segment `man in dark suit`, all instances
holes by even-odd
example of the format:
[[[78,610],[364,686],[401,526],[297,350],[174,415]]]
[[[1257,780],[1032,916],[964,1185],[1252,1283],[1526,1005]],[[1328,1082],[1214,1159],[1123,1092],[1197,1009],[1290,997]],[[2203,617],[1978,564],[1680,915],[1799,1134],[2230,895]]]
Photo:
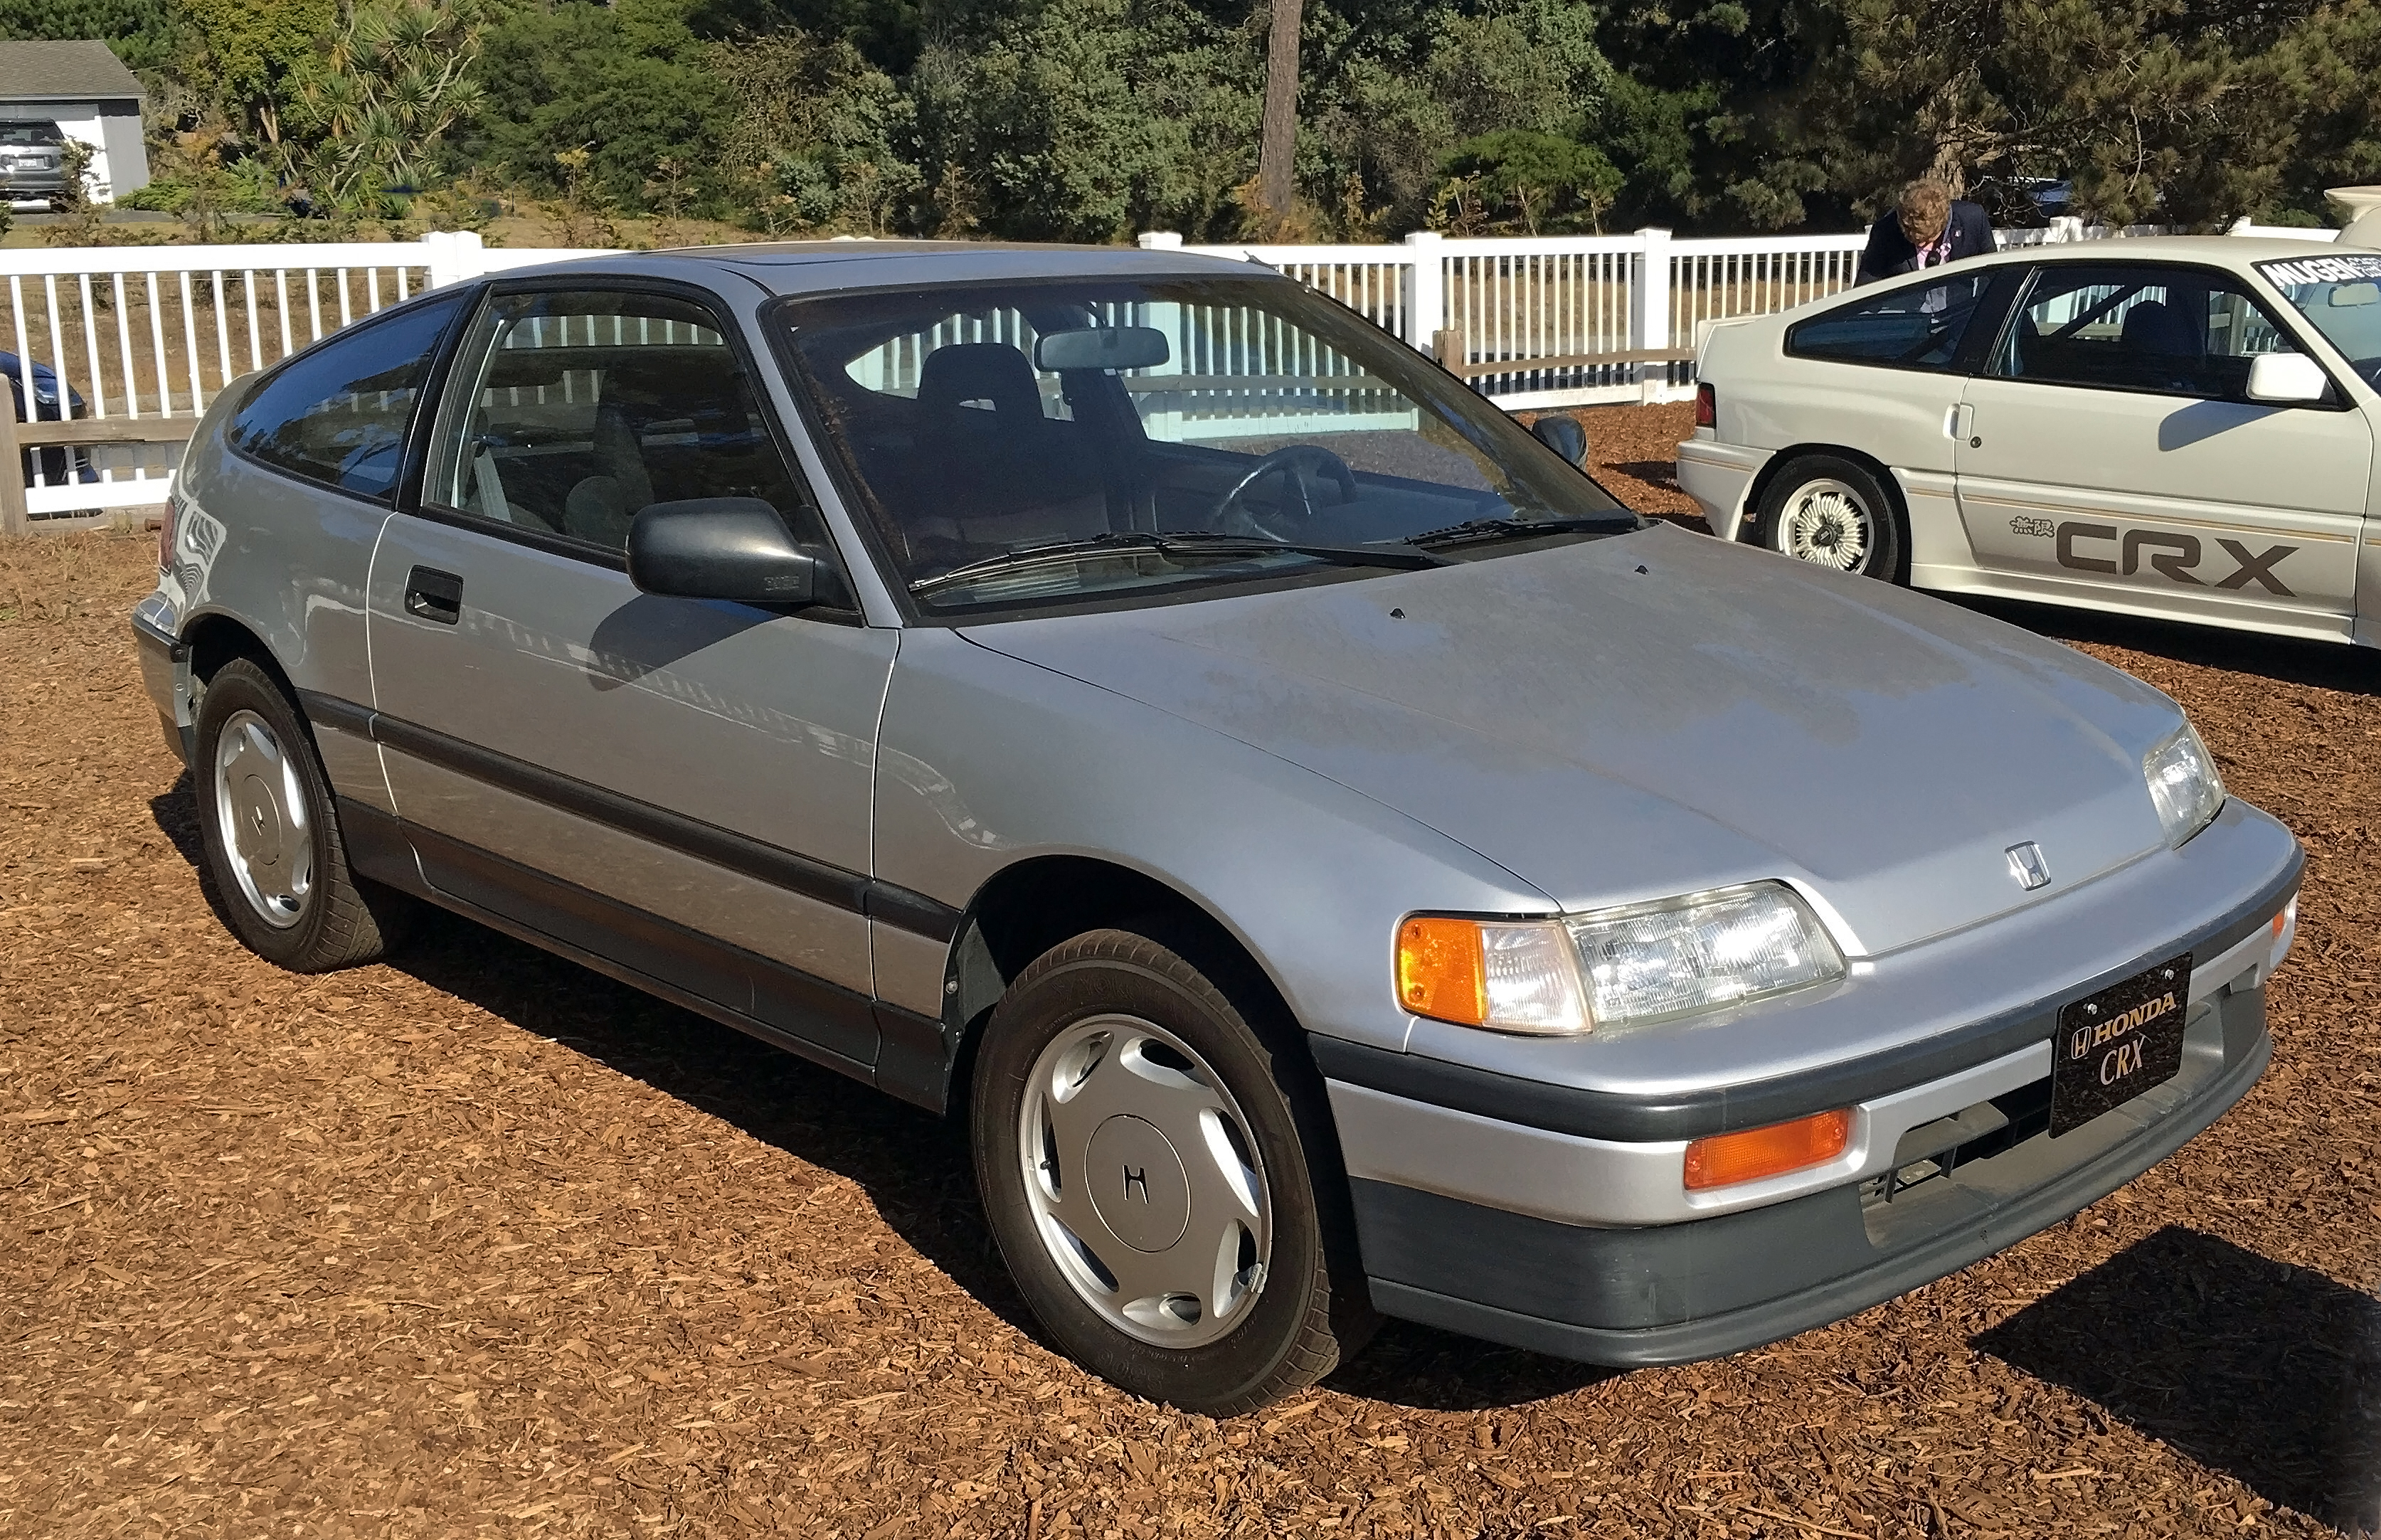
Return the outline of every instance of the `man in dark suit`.
[[[1926,178],[1908,185],[1898,198],[1894,217],[1876,220],[1857,267],[1855,282],[1862,284],[1995,251],[1989,218],[1979,204],[1951,199],[1941,182]]]

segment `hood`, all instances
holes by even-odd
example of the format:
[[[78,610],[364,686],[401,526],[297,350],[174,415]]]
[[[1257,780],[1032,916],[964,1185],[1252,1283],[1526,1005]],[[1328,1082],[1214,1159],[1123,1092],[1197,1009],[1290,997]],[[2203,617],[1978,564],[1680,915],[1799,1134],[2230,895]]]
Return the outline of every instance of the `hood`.
[[[2142,755],[2182,719],[2155,690],[2057,644],[1925,596],[1658,526],[1634,534],[1421,571],[1178,605],[967,628],[969,640],[1197,723],[1344,784],[1459,840],[1575,911],[1767,877],[1795,881],[1840,923],[1855,954],[1877,955],[2046,898],[2162,846],[2162,831],[2143,783]],[[2031,895],[2011,876],[2008,848],[2027,839],[2039,845],[2053,881]]]

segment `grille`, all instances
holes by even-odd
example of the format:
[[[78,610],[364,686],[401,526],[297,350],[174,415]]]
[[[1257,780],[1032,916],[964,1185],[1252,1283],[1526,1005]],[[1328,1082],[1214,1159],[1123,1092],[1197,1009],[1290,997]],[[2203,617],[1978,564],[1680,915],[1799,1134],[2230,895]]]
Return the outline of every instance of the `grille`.
[[[1911,1190],[1939,1178],[1947,1178],[1962,1165],[1992,1158],[2047,1131],[2050,1117],[2051,1080],[2047,1077],[1906,1131],[1897,1146],[1894,1167],[1861,1184],[1863,1206],[1888,1204]]]

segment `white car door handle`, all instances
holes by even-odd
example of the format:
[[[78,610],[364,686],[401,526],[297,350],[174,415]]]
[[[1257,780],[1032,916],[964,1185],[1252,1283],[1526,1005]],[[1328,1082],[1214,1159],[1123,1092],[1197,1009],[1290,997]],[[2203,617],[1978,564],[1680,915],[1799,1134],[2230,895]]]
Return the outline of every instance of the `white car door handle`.
[[[1953,406],[1948,410],[1945,424],[1946,436],[1956,440],[1971,436],[1973,428],[1974,409],[1972,404],[1961,403]]]

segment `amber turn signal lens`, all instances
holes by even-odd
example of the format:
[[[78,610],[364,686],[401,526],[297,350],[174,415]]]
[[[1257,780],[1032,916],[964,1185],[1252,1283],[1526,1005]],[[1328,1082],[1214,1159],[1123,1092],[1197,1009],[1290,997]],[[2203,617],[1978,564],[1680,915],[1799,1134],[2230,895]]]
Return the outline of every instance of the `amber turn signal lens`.
[[[1481,930],[1475,923],[1462,920],[1420,917],[1407,920],[1398,930],[1396,982],[1401,1005],[1414,1014],[1474,1025],[1485,1021],[1487,1014],[1486,968]]]
[[[1687,1145],[1684,1163],[1684,1188],[1699,1191],[1764,1179],[1822,1164],[1839,1155],[1847,1146],[1851,1121],[1850,1109],[1838,1109],[1774,1125],[1699,1139]]]

